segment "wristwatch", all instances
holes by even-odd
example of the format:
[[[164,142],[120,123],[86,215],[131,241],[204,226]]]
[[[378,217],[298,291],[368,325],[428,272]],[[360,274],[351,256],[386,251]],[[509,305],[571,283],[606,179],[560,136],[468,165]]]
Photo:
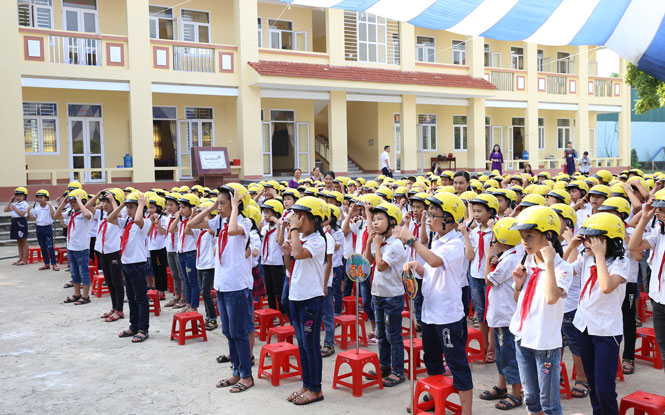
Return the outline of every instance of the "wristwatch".
[[[411,247],[415,244],[416,240],[417,239],[413,237],[409,239],[408,239],[406,243],[407,246]]]

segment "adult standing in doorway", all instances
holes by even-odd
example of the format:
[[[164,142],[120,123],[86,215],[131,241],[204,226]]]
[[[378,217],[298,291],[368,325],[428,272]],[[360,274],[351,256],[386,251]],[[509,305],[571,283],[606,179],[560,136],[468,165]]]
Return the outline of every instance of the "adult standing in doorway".
[[[572,142],[569,141],[567,144],[567,147],[564,152],[565,162],[565,170],[566,174],[571,175],[575,172],[575,164],[577,156],[577,152],[573,148]]]
[[[297,167],[294,171],[294,178],[290,180],[289,180],[288,184],[289,188],[292,188],[297,189],[298,187],[298,183],[301,178],[302,171],[298,168]]]
[[[490,159],[491,163],[491,171],[498,170],[500,175],[502,174],[502,169],[504,161],[502,153],[499,145],[495,144],[489,159]]]
[[[390,156],[389,154],[391,149],[389,145],[385,145],[387,146],[384,146],[384,152],[381,154],[380,159],[380,164],[382,172],[382,174],[388,177],[393,177],[392,170],[390,166]]]

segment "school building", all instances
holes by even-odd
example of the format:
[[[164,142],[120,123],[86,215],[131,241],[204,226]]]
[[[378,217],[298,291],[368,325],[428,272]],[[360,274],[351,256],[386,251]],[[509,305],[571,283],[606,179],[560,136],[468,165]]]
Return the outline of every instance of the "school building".
[[[344,174],[353,166],[368,174],[379,171],[379,156],[385,145],[392,145],[393,169],[404,174],[430,169],[432,157],[454,155],[457,169],[486,170],[489,152],[494,143],[501,145],[508,169],[517,168],[525,149],[534,168],[561,169],[562,150],[570,139],[578,151],[589,150],[596,166],[615,168],[630,165],[630,91],[621,78],[598,78],[595,46],[549,46],[520,42],[506,42],[425,29],[363,13],[293,6],[274,0],[7,0],[0,2],[0,28],[6,59],[1,69],[4,98],[0,102],[3,137],[0,194],[17,185],[50,186],[78,179],[89,189],[133,183],[142,187],[169,187],[173,181],[192,182],[191,148],[197,146],[227,146],[233,177],[249,180],[292,174],[294,167],[307,172],[316,165]],[[618,113],[618,157],[598,158],[595,150],[597,114]],[[125,167],[126,155],[131,156],[132,167]]]

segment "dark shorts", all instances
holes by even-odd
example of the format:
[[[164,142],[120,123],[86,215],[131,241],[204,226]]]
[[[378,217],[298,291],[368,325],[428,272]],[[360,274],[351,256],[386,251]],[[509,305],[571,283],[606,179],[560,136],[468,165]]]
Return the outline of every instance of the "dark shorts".
[[[27,218],[23,217],[17,218],[11,218],[10,235],[10,239],[16,240],[21,239],[27,239],[28,235],[28,227]]]

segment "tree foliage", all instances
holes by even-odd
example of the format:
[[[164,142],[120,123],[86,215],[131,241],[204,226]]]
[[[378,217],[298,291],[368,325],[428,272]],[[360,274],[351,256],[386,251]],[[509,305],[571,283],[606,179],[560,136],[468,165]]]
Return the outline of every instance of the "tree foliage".
[[[628,63],[625,79],[627,83],[637,90],[639,98],[635,103],[635,111],[638,115],[651,109],[655,109],[665,106],[665,83],[649,75],[638,69],[635,65]]]

